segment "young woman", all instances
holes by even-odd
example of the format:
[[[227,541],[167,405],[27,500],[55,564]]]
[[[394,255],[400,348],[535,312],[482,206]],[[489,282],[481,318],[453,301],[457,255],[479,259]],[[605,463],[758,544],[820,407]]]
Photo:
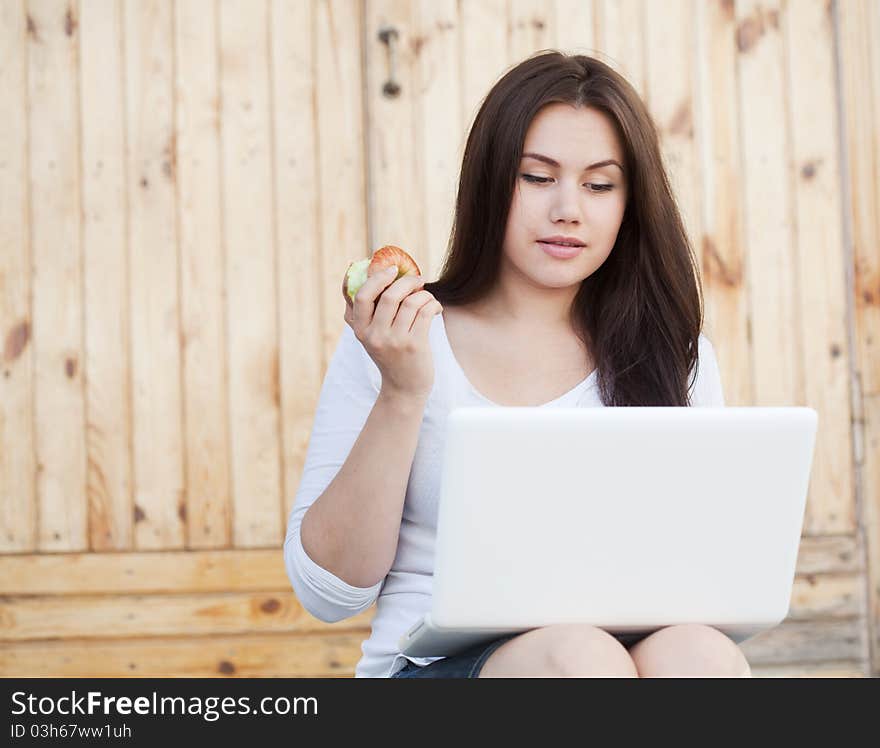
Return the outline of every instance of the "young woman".
[[[550,52],[529,58],[505,74],[485,97],[469,135],[462,163],[451,246],[438,281],[426,284],[420,276],[375,275],[366,281],[344,312],[346,327],[326,373],[318,403],[302,478],[289,521],[284,550],[286,569],[299,600],[309,612],[328,623],[348,618],[379,602],[355,677],[668,676],[749,676],[749,666],[739,647],[717,629],[698,625],[670,626],[633,642],[587,625],[553,625],[502,638],[448,658],[404,657],[397,649],[398,637],[430,608],[433,549],[445,420],[452,408],[465,405],[498,406],[587,407],[643,405],[714,406],[725,404],[712,343],[701,333],[703,315],[699,272],[662,165],[656,129],[645,106],[628,82],[599,60]]]

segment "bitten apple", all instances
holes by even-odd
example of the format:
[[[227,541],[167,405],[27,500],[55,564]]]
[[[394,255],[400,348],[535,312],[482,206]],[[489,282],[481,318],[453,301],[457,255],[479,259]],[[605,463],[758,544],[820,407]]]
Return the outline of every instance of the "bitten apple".
[[[421,271],[413,258],[401,248],[393,245],[385,245],[374,252],[370,258],[351,262],[348,267],[345,274],[342,287],[343,295],[353,302],[357,292],[367,279],[386,268],[393,266],[397,267],[398,273],[395,279],[409,274],[420,275]]]

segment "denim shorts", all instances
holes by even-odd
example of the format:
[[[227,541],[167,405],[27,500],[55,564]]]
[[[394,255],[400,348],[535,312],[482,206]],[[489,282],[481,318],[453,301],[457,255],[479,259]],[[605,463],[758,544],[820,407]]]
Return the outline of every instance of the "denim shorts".
[[[510,634],[497,639],[475,645],[457,654],[434,661],[423,667],[407,660],[405,667],[389,677],[394,678],[477,678],[483,666],[493,652],[507,641],[513,638],[519,634]]]
[[[505,643],[520,634],[513,634],[473,646],[456,655],[445,657],[422,667],[408,660],[404,667],[390,677],[395,678],[478,678],[481,669],[492,653]],[[614,635],[627,650],[650,634],[648,633],[619,634]]]

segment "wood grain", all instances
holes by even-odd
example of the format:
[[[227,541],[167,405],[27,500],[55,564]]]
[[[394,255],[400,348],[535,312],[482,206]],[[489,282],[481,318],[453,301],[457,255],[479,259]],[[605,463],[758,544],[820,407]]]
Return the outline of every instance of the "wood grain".
[[[643,9],[645,4],[639,0],[595,0],[595,26],[597,54],[601,60],[626,77],[635,90],[644,98],[646,94],[646,78],[644,41],[645,35],[645,19]]]
[[[422,165],[424,192],[422,199],[425,220],[423,238],[420,243],[428,266],[421,270],[431,278],[436,277],[446,255],[455,207],[456,191],[465,138],[460,131],[461,82],[456,70],[460,64],[458,3],[453,0],[419,0],[417,33],[423,41],[415,60],[415,104],[419,136],[417,140],[418,160]]]
[[[753,403],[748,283],[746,272],[746,248],[744,244],[743,201],[740,146],[739,101],[737,93],[737,49],[735,41],[735,18],[726,4],[696,2],[694,22],[698,60],[696,70],[697,104],[695,108],[696,129],[699,134],[699,180],[701,191],[703,233],[692,238],[700,260],[705,306],[704,332],[712,342],[720,368],[725,401],[728,406],[745,406]]]
[[[29,226],[28,101],[27,63],[28,59],[27,17],[23,3],[1,3],[0,8],[0,88],[4,93],[3,115],[0,119],[0,273],[0,497],[0,553],[30,552],[37,548],[37,511],[34,407],[34,353],[31,299],[32,287],[32,251]]]
[[[817,410],[822,427],[818,430],[810,486],[810,502],[804,522],[805,532],[813,534],[854,532],[857,523],[852,464],[850,389],[850,354],[847,335],[847,297],[839,165],[833,25],[825,0],[811,0],[799,4],[796,12],[784,12],[781,17],[782,30],[786,38],[789,118],[792,123],[810,122],[810,127],[791,127],[791,165],[794,205],[794,226],[798,260],[796,273],[800,329],[795,337],[802,342],[804,389],[802,402]]]
[[[322,297],[321,250],[319,220],[320,191],[312,187],[318,183],[317,152],[319,137],[316,108],[316,47],[314,41],[315,3],[311,0],[296,3],[274,0],[270,8],[272,65],[273,165],[275,198],[274,215],[278,252],[279,373],[278,380],[281,416],[282,474],[282,527],[286,527],[303,469],[315,408],[325,371],[324,367],[321,311]]]
[[[507,55],[508,66],[517,64],[540,50],[556,47],[556,16],[552,5],[542,0],[510,0],[509,5]]]
[[[134,546],[133,479],[129,439],[118,436],[132,432],[130,332],[126,219],[125,98],[121,37],[122,27],[122,3],[113,2],[101,7],[90,2],[80,5],[80,91],[82,118],[82,176],[86,369],[87,417],[86,433],[89,548],[95,551],[130,550]]]
[[[266,549],[215,551],[181,551],[109,554],[86,553],[76,554],[37,554],[0,556],[0,595],[69,595],[183,592],[251,591],[286,588],[289,584],[284,566],[282,548]]]
[[[229,429],[232,464],[232,516],[233,544],[237,547],[266,547],[276,545],[283,536],[282,527],[278,326],[277,254],[273,227],[272,124],[270,105],[268,10],[266,3],[240,1],[220,3],[219,24],[222,136],[223,230],[226,261],[227,321],[229,368]]]
[[[188,636],[268,632],[321,632],[338,631],[367,626],[375,612],[371,609],[337,624],[327,624],[313,617],[299,604],[291,590],[251,593],[191,593],[171,595],[97,595],[34,597],[7,597],[0,600],[0,641],[53,640],[76,638],[116,638],[158,636]]]
[[[66,27],[64,18],[72,12],[63,0],[42,0],[28,4],[29,24],[35,30],[28,35],[27,60],[29,131],[29,190],[32,267],[37,269],[32,278],[33,401],[34,405],[38,547],[44,551],[74,551],[88,548],[86,479],[82,246],[81,241],[81,192],[78,85],[78,32],[75,24]]]
[[[460,69],[462,102],[460,131],[464,137],[469,132],[481,104],[494,82],[502,76],[507,66],[507,27],[508,21],[506,0],[484,0],[478,3],[459,3],[460,31]]]
[[[123,7],[123,44],[125,60],[126,130],[129,261],[129,286],[131,313],[132,439],[134,482],[134,545],[141,550],[185,547],[185,522],[184,445],[182,424],[178,234],[177,229],[174,116],[173,45],[173,17],[171,4],[158,0],[140,2],[127,2]]]
[[[784,48],[779,19],[781,10],[779,1],[742,0],[735,3],[736,35],[738,54],[738,82],[741,142],[740,178],[743,192],[744,241],[750,297],[751,341],[753,355],[754,399],[749,405],[784,406],[803,402],[804,392],[795,274],[798,263],[792,217],[794,209],[788,157],[790,133],[787,124]],[[820,499],[810,495],[808,506]]]
[[[425,234],[424,169],[423,155],[419,146],[423,135],[417,110],[416,63],[425,41],[419,35],[417,5],[407,0],[378,0],[365,6],[365,103],[367,115],[368,185],[370,204],[370,224],[369,247],[351,247],[349,260],[356,260],[370,256],[372,252],[385,244],[401,246],[413,256],[426,278],[432,273]],[[389,46],[380,40],[378,33],[387,26],[395,28],[398,36],[390,42],[395,50],[394,82],[399,86],[399,93],[392,97],[382,92],[391,78],[391,57]],[[347,264],[337,268],[340,282]],[[345,308],[340,298],[339,316]]]
[[[361,654],[360,645],[370,632],[362,629],[338,634],[307,635],[295,634],[189,637],[113,640],[77,640],[24,643],[11,647],[0,647],[0,677],[99,677],[285,677],[289,678],[352,677]]]
[[[362,62],[366,40],[373,45],[378,29],[364,27],[364,10],[360,4],[354,13],[351,4],[345,0],[324,0],[316,5],[313,43],[315,47],[315,86],[316,127],[319,133],[316,186],[324,198],[320,201],[321,269],[320,286],[322,294],[321,309],[308,312],[321,326],[323,337],[323,364],[325,371],[344,327],[344,304],[340,291],[342,277],[350,260],[369,256],[373,248],[369,247],[366,160],[364,144],[368,135],[365,131],[364,110],[365,83]]]
[[[829,661],[849,661],[861,663],[866,661],[866,630],[863,620],[853,618],[841,620],[786,621],[774,628],[759,634],[740,645],[750,664],[759,666],[789,663],[819,663]]]
[[[187,548],[224,548],[232,544],[232,513],[227,350],[225,262],[221,225],[222,195],[220,153],[221,126],[217,4],[209,0],[174,4],[176,161],[181,279],[181,330],[180,339],[184,404],[185,471],[186,485],[185,518]]]
[[[845,212],[849,235],[848,258],[852,266],[851,311],[855,385],[853,435],[856,463],[860,466],[861,524],[866,533],[867,577],[870,610],[869,635],[874,674],[880,674],[880,252],[880,184],[878,178],[880,159],[880,59],[876,42],[880,29],[880,3],[860,0],[856,2],[835,3],[839,32],[838,46],[840,58],[840,98],[843,122],[843,145],[848,182],[843,188],[850,199]]]

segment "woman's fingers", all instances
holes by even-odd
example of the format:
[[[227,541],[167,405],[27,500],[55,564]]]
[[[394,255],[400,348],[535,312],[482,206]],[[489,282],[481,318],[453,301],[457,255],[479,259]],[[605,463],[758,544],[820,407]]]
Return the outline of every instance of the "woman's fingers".
[[[396,280],[383,290],[376,305],[371,324],[381,331],[390,330],[395,317],[402,302],[412,293],[425,284],[421,276],[406,275]]]
[[[392,325],[392,332],[399,334],[408,334],[417,315],[421,307],[434,300],[433,295],[423,289],[412,293],[403,299],[400,305]]]

